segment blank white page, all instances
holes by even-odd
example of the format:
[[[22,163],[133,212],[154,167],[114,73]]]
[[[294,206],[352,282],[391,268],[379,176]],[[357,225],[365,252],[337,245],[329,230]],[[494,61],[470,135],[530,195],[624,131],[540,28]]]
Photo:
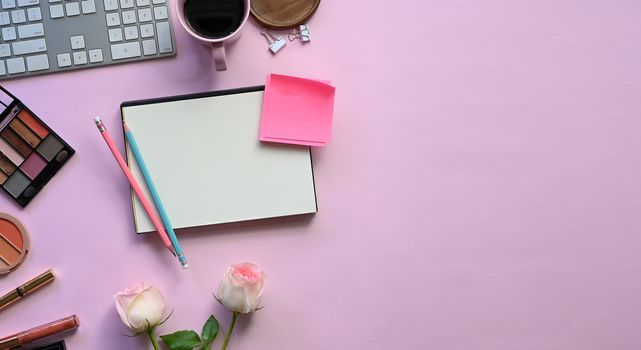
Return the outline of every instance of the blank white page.
[[[262,143],[258,140],[263,90],[226,95],[203,97],[192,99],[121,107],[123,119],[132,131],[166,210],[174,228],[182,228],[292,215],[312,213],[317,211],[311,156],[309,147],[267,143]],[[133,196],[134,222],[138,233],[156,231],[136,196]],[[127,146],[127,157],[130,168],[149,200],[153,201],[131,150]]]

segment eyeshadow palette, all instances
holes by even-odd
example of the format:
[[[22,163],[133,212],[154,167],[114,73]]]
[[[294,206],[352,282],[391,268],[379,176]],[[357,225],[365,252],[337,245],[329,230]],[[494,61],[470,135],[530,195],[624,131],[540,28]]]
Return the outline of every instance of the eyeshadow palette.
[[[63,341],[59,341],[59,342],[35,348],[30,349],[32,350],[66,350],[65,342]]]
[[[25,207],[46,184],[60,169],[75,152],[72,148],[19,100],[0,85],[1,94],[0,103],[4,109],[0,115],[0,187],[21,206]]]
[[[18,268],[25,259],[29,251],[30,242],[27,231],[23,225],[15,218],[7,214],[0,213],[0,274],[6,274],[13,271]]]

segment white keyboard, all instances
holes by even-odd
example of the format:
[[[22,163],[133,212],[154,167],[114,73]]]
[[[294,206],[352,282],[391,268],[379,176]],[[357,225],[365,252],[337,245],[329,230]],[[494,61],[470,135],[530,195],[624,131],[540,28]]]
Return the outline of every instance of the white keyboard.
[[[174,37],[167,0],[0,0],[0,80],[31,75],[77,69],[172,56],[176,53]]]

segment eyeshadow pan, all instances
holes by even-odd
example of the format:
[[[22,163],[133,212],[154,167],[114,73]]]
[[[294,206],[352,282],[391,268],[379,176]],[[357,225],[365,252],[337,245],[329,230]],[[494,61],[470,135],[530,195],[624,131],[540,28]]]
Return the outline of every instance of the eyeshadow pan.
[[[56,155],[64,148],[63,144],[54,136],[50,134],[40,145],[37,149],[40,154],[48,161],[53,160]]]
[[[4,183],[8,177],[8,175],[1,171],[0,172],[0,185]]]
[[[0,152],[0,170],[1,170],[8,175],[12,175],[16,168],[16,167],[11,161],[2,154]]]
[[[15,148],[23,157],[27,157],[32,151],[32,147],[28,144],[10,128],[6,128],[0,133],[3,138]]]
[[[7,158],[1,153],[0,154],[0,170],[1,170],[8,175],[12,175],[16,168],[16,166]]]
[[[24,159],[12,146],[7,143],[4,139],[0,138],[0,152],[4,154],[13,164],[17,165],[21,164]]]
[[[33,132],[18,118],[14,118],[9,124],[14,131],[18,134],[28,143],[35,148],[40,144],[41,140],[37,135]]]
[[[28,111],[23,109],[19,112],[18,117],[34,132],[43,140],[49,133],[46,127],[45,127]]]
[[[35,180],[38,175],[47,164],[45,160],[37,153],[34,152],[25,162],[20,166],[21,170],[33,180]]]
[[[19,171],[16,171],[3,185],[6,190],[15,198],[17,199],[24,190],[30,183],[29,179]]]

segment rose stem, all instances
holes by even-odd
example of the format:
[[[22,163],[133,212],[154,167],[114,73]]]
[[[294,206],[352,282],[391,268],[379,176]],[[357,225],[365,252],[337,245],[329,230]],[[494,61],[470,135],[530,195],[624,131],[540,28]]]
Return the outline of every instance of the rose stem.
[[[228,344],[232,333],[235,326],[238,314],[237,312],[232,312],[233,316],[232,317],[232,321],[226,336],[225,340],[221,349],[222,350],[226,350]]]
[[[147,332],[150,339],[155,350],[159,350],[158,344],[156,338],[155,340],[155,336],[153,328],[148,328]]]

